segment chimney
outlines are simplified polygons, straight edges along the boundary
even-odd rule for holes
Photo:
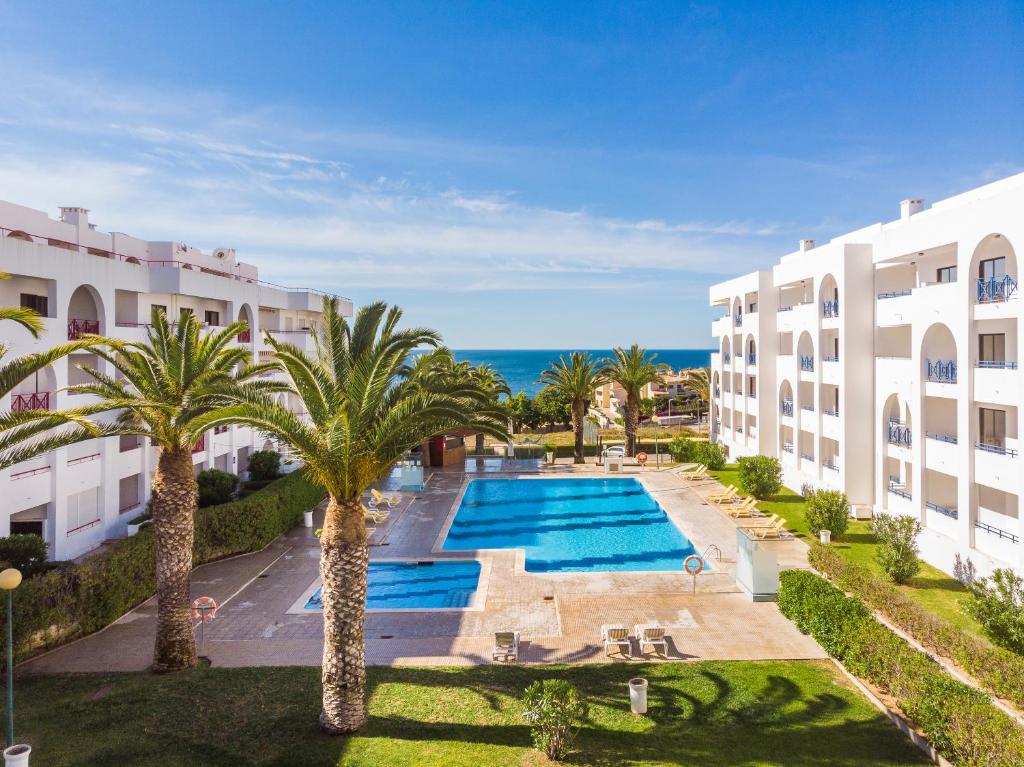
[[[809,251],[815,247],[815,241],[812,239],[804,239],[799,241],[799,252],[803,253]]]
[[[913,215],[920,212],[924,209],[924,200],[920,199],[906,199],[900,202],[900,216],[901,220],[907,220]]]
[[[89,210],[81,207],[60,207],[60,218],[62,222],[67,223],[84,228],[88,228],[88,216]]]

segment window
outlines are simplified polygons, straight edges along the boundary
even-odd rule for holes
[[[166,305],[151,304],[151,310],[157,310],[161,312],[166,316],[167,310]]]
[[[957,281],[957,268],[955,265],[937,269],[937,283],[952,283]]]
[[[980,429],[979,440],[982,444],[998,447],[1005,447],[1006,427],[1006,411],[986,408],[979,408],[979,431]]]
[[[750,377],[748,381],[748,396],[752,397],[752,398],[756,397],[756,378]]]
[[[80,530],[92,526],[100,521],[100,512],[97,498],[98,494],[98,488],[92,488],[85,491],[68,496],[67,503],[67,531],[69,536]]]
[[[219,312],[207,310],[204,314],[204,318],[206,325],[211,326],[220,326],[219,316]]]
[[[984,260],[980,262],[979,269],[979,278],[983,280],[1002,279],[1006,274],[1006,261],[1005,257],[999,257],[997,258]]]
[[[48,297],[39,295],[22,293],[20,296],[20,304],[22,308],[28,308],[33,310],[38,314],[42,316],[48,316]]]
[[[979,334],[979,360],[987,362],[1004,362],[1006,358],[1005,355],[1005,334]]]

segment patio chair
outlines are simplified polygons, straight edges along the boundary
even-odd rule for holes
[[[707,500],[716,503],[718,503],[729,500],[737,495],[738,491],[735,485],[730,485],[721,492],[711,493],[707,496]]]
[[[706,478],[708,470],[707,466],[700,463],[697,467],[684,471],[677,472],[678,475],[683,478],[689,480],[697,480]]]
[[[726,510],[729,515],[733,517],[747,517],[751,516],[757,511],[756,504],[756,500],[751,496],[734,505]]]
[[[518,657],[520,638],[520,632],[515,631],[513,632],[496,632],[494,646],[492,653],[492,660],[506,662],[514,662],[518,661]]]
[[[618,647],[626,657],[631,657],[631,644],[628,628],[622,625],[617,624],[615,625],[602,625],[601,630],[601,638],[604,644],[606,656],[610,656],[612,647]]]
[[[385,495],[373,487],[370,491],[373,499],[376,505],[381,506],[383,505],[393,507],[398,506],[401,502],[400,496],[394,495]]]
[[[635,634],[641,654],[643,654],[645,645],[656,651],[660,647],[661,654],[667,654],[667,642],[665,638],[665,629],[655,622],[651,624],[637,624],[634,629]]]
[[[364,513],[365,517],[373,522],[378,524],[382,523],[388,519],[390,515],[390,510],[385,509],[381,509],[378,507],[368,508],[364,507]]]
[[[774,522],[767,526],[759,526],[749,528],[752,534],[758,539],[779,538],[784,531],[785,520],[781,518],[777,518]]]

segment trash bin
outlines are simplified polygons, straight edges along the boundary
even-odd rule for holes
[[[819,537],[820,543],[827,546],[830,542],[831,531],[823,529],[819,531]]]
[[[648,683],[646,679],[640,678],[634,678],[629,681],[629,691],[631,711],[635,714],[646,714],[647,710],[647,699]]]
[[[28,767],[31,750],[31,746],[24,744],[17,744],[7,748],[3,751],[4,763],[5,767]]]
[[[303,526],[310,529],[313,525],[313,511],[305,511],[303,517]]]

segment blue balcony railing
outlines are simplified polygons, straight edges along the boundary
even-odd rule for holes
[[[822,411],[823,415],[834,417],[838,417],[838,410],[829,408],[827,408]]]
[[[794,307],[792,306],[780,306],[777,311],[781,313],[781,312],[785,312],[792,311]]]
[[[956,435],[953,435],[941,433],[926,432],[926,438],[951,444],[958,444],[958,439]]]
[[[975,521],[975,526],[976,528],[995,535],[1000,538],[1007,540],[1015,544],[1019,541],[1018,536],[1009,532],[980,521]]]
[[[944,383],[957,383],[957,366],[956,361],[951,359],[946,360],[940,359],[936,360],[926,359],[926,379],[931,382]]]
[[[877,294],[877,299],[888,299],[911,295],[911,289],[902,289],[904,290],[888,291]]]
[[[730,363],[731,359],[731,354],[728,352],[724,352],[723,355],[723,362],[727,364]]]
[[[839,361],[838,355],[833,356],[823,356],[822,361],[826,363],[834,363]]]
[[[823,316],[826,318],[837,318],[839,315],[839,303],[837,298],[836,300],[824,301],[822,306],[823,312]]]
[[[814,368],[814,359],[813,355],[806,356],[801,354],[799,357],[800,370],[803,371],[813,372]]]
[[[988,452],[1012,457],[1016,457],[1018,454],[1017,450],[1005,447],[1005,446],[981,442],[975,442],[975,448]]]
[[[747,357],[747,361],[749,365],[755,365],[756,363],[757,355],[754,353],[749,353]]]
[[[814,407],[813,403],[809,404],[802,404],[800,407],[802,411],[810,412],[814,412]]]
[[[888,491],[893,494],[903,498],[907,500],[913,500],[912,495],[909,491],[904,488],[900,486],[890,484]]]
[[[735,315],[734,318],[734,325],[738,327],[742,325],[743,320],[742,315]]]
[[[794,410],[794,405],[793,401],[782,401],[780,407],[781,413],[786,416],[793,416]]]
[[[926,508],[953,519],[958,519],[958,513],[957,509],[944,506],[930,502],[925,503]]]
[[[827,469],[834,472],[838,472],[839,470],[838,464],[833,460],[830,459],[823,463],[823,468]]]
[[[802,453],[801,454],[801,459],[804,460],[814,463],[814,458],[812,454]]]
[[[890,421],[888,425],[888,442],[891,444],[908,448],[912,447],[912,435],[911,428],[895,421]]]
[[[1017,291],[1017,284],[1013,276],[1008,274],[1001,277],[995,277],[986,279],[978,278],[977,283],[977,303],[987,303],[1005,301]]]
[[[1016,370],[1018,366],[1017,362],[1002,360],[980,360],[976,362],[976,367],[988,369],[1009,369]]]

